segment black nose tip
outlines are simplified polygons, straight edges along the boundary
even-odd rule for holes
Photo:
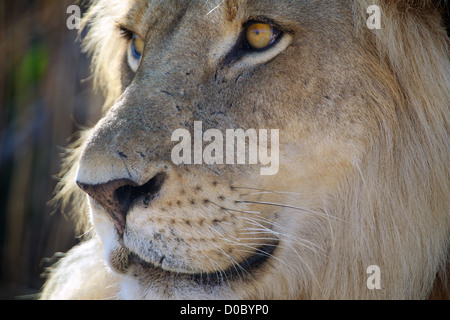
[[[99,204],[104,208],[107,213],[111,216],[120,235],[123,235],[126,225],[126,216],[131,206],[132,205],[142,199],[146,204],[150,202],[156,197],[162,186],[166,177],[166,173],[159,173],[143,185],[139,186],[134,182],[128,179],[120,179],[114,180],[101,184],[88,184],[77,181],[78,186]]]

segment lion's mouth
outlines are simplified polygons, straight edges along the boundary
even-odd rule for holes
[[[141,232],[143,228],[136,216],[141,217],[144,210],[153,210],[153,215],[163,216],[154,202],[160,201],[162,191],[162,184],[170,177],[165,173],[159,173],[144,185],[137,186],[127,180],[118,180],[110,184],[107,188],[100,186],[87,186],[80,184],[89,195],[100,204],[113,220],[116,233],[116,240],[119,246],[112,252],[109,258],[110,266],[119,273],[131,275],[143,274],[147,276],[156,276],[160,279],[186,280],[205,285],[216,285],[236,279],[242,280],[254,277],[258,269],[262,268],[270,260],[279,244],[276,234],[271,232],[270,227],[258,223],[267,233],[268,238],[260,239],[261,230],[258,237],[250,241],[244,237],[236,243],[237,250],[232,253],[240,258],[233,257],[216,243],[212,249],[205,245],[205,251],[201,253],[204,262],[193,258],[196,254],[188,254],[179,248],[190,247],[184,239],[191,237],[192,222],[186,219],[187,229],[183,228],[179,230],[173,227],[165,228],[153,228],[151,233]],[[234,234],[236,226],[228,221],[214,220],[214,223],[226,225],[223,232]],[[216,232],[211,235],[194,237],[194,240],[211,242],[218,237],[216,233],[223,237],[221,233],[212,228]],[[213,201],[209,200],[202,200],[205,207]],[[152,220],[148,222],[157,226],[162,223]],[[232,214],[224,216],[224,220],[234,218]],[[220,206],[221,210],[240,211]],[[204,219],[198,218],[198,225],[204,224]],[[103,188],[101,194],[100,198],[97,193],[99,188]],[[211,208],[201,208],[209,213]],[[140,272],[132,272],[137,268]],[[214,260],[216,253],[219,258]],[[246,227],[243,222],[240,227]],[[164,230],[171,229],[170,233]],[[191,200],[192,205],[196,200]],[[153,206],[149,208],[151,201]],[[201,232],[192,231],[197,234]]]
[[[273,257],[275,251],[280,241],[277,240],[259,247],[254,254],[250,256],[241,262],[233,264],[226,269],[207,272],[189,273],[184,271],[176,272],[165,269],[150,262],[145,261],[134,252],[130,252],[129,257],[129,261],[130,265],[135,265],[141,267],[148,273],[173,279],[175,278],[179,279],[181,278],[192,281],[198,284],[206,286],[215,286],[237,279],[241,281],[253,277],[256,271],[260,269],[267,264],[271,257]]]

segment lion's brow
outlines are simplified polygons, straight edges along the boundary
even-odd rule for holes
[[[210,10],[207,14],[208,15],[212,13],[217,9],[223,6],[224,6],[228,21],[232,21],[236,17],[239,7],[241,0],[221,0],[214,8]],[[207,4],[209,0],[207,0],[206,3]]]
[[[226,9],[227,15],[228,20],[231,21],[235,18],[239,9],[239,5],[241,1],[242,0],[225,0]]]
[[[129,7],[126,11],[120,22],[127,26],[128,27],[135,25],[136,25],[137,18],[140,18],[137,20],[145,20],[145,15],[152,11],[149,9],[151,5],[152,0],[148,0],[146,1],[133,1],[129,3]]]

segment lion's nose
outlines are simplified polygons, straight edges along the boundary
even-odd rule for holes
[[[166,177],[166,173],[158,173],[146,183],[140,186],[133,181],[128,179],[123,179],[113,180],[106,183],[93,185],[77,181],[78,186],[99,204],[104,208],[107,213],[111,216],[120,235],[123,235],[126,225],[126,216],[131,205],[139,201],[145,201],[146,204],[150,203],[158,194]]]

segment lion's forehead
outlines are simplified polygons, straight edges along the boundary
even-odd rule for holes
[[[220,26],[229,28],[234,20],[245,19],[254,19],[269,16],[274,20],[282,20],[285,24],[292,25],[299,22],[300,17],[303,26],[307,25],[319,29],[325,29],[334,22],[341,20],[350,13],[351,5],[329,1],[318,2],[289,0],[285,1],[277,1],[261,0],[257,1],[237,0],[221,0],[207,1],[203,0],[187,1],[180,1],[176,0],[166,1],[129,0],[125,1],[113,1],[107,6],[110,8],[116,6],[120,8],[120,15],[118,10],[110,10],[116,13],[114,19],[119,18],[128,25],[132,25],[136,28],[140,28],[141,34],[145,34],[150,30],[159,30],[167,29],[167,26],[177,27],[187,20],[191,23],[197,23],[195,27],[206,33]],[[226,30],[221,27],[221,31]]]

